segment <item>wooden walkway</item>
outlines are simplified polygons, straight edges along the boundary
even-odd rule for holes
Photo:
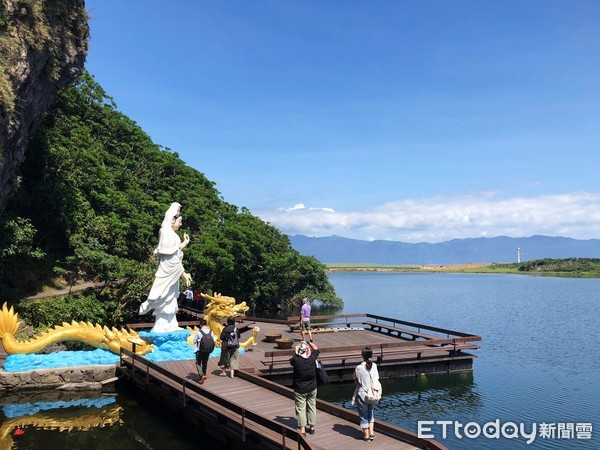
[[[296,428],[297,422],[294,413],[293,391],[288,388],[275,390],[273,385],[260,383],[253,376],[245,376],[243,372],[233,379],[221,375],[216,363],[216,359],[212,358],[209,367],[210,376],[204,384],[206,389],[230,401],[244,406],[249,410],[264,417],[292,428]],[[323,448],[334,450],[353,448],[360,440],[362,444],[362,433],[358,424],[358,415],[351,421],[337,417],[322,410],[318,410],[316,432],[308,437],[309,442],[314,443]],[[403,443],[394,438],[379,434],[376,439],[378,445],[373,448],[380,449],[415,449],[413,445]],[[167,363],[169,370],[197,380],[193,361],[184,361],[179,363]]]
[[[241,342],[249,337],[253,326],[260,326],[259,343],[240,356],[240,371],[234,380],[221,374],[216,358],[209,359],[209,378],[203,385],[199,385],[194,360],[153,363],[122,349],[119,370],[144,391],[154,397],[176,414],[189,420],[214,436],[226,439],[225,444],[235,448],[284,449],[348,449],[364,444],[356,411],[342,408],[318,399],[316,434],[304,437],[298,433],[294,413],[293,391],[284,385],[291,385],[292,369],[288,361],[294,350],[283,350],[264,338],[267,334],[278,334],[298,342],[302,339],[300,333],[294,326],[298,319],[276,320],[246,318],[238,322],[238,328],[243,331]],[[368,314],[349,314],[334,316],[316,316],[312,318],[314,343],[319,347],[319,357],[333,382],[350,380],[357,364],[362,361],[361,351],[364,346],[372,347],[381,379],[422,374],[470,370],[475,356],[464,351],[479,349],[474,343],[481,340],[479,336]],[[415,448],[446,449],[435,441],[420,438],[415,434],[382,422],[375,422],[376,439],[368,444],[372,449],[411,449]],[[201,312],[183,307],[180,312],[187,313],[187,319],[198,320],[203,316]],[[147,324],[134,324],[130,328],[139,328]]]
[[[135,362],[125,356],[120,368],[126,376],[149,393],[160,399],[163,405],[174,402],[183,408],[178,412],[188,418],[195,416],[195,420],[206,420],[217,435],[232,434],[245,437],[247,446],[256,448],[317,449],[348,449],[364,444],[356,413],[318,399],[316,434],[305,437],[294,437],[297,425],[294,413],[293,390],[245,372],[242,368],[234,379],[222,375],[215,357],[209,360],[209,377],[203,385],[199,385],[194,360],[166,362],[146,365],[143,358],[135,357]],[[388,424],[376,422],[376,439],[368,444],[371,449],[414,449],[418,448],[445,449],[442,445],[434,441],[419,438],[414,434]],[[269,428],[251,418],[253,414],[275,425]],[[245,423],[245,431],[233,430],[231,422]],[[236,411],[241,411],[247,418],[243,419]]]

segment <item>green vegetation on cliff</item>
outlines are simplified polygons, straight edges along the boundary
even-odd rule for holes
[[[18,86],[27,72],[28,59],[36,59],[31,56],[34,52],[43,62],[43,75],[54,82],[58,81],[70,53],[72,57],[79,50],[72,47],[71,39],[74,35],[83,42],[88,36],[87,13],[84,8],[84,2],[80,0],[45,1],[39,0],[1,0],[0,8],[0,114],[10,115],[14,112]]]
[[[72,283],[87,280],[126,281],[86,298],[104,303],[108,318],[115,323],[135,319],[138,306],[148,293],[157,263],[151,256],[164,213],[172,201],[181,203],[184,220],[182,231],[191,234],[191,244],[185,252],[184,265],[194,278],[194,285],[205,291],[221,292],[246,302],[255,310],[269,310],[290,305],[307,295],[332,305],[341,303],[327,277],[324,265],[293,250],[287,237],[245,209],[241,209],[224,201],[214,186],[203,174],[187,166],[176,153],[155,144],[136,123],[118,111],[114,103],[88,73],[74,85],[62,90],[30,142],[26,162],[22,167],[22,185],[0,220],[0,287],[5,295],[36,291],[58,275]]]

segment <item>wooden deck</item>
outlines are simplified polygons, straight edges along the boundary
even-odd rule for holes
[[[257,448],[312,449],[347,449],[363,443],[356,413],[318,399],[316,434],[303,437],[297,433],[294,412],[293,390],[245,372],[242,367],[234,379],[224,376],[216,365],[217,358],[209,359],[209,376],[204,385],[200,385],[193,360],[145,364],[142,357],[135,357],[130,353],[123,358],[120,369],[127,377],[167,407],[185,418],[204,423],[205,431],[220,437],[229,437],[225,444],[235,448],[235,440],[243,440],[243,447]],[[444,450],[444,446],[434,441],[419,438],[414,434],[387,424],[376,422],[376,438],[368,447],[375,449],[407,449],[426,448]]]
[[[467,351],[480,348],[474,343],[482,340],[479,336],[417,324],[413,324],[366,314],[353,314],[340,316],[316,316],[313,325],[313,340],[320,350],[320,359],[333,382],[351,381],[355,366],[362,362],[361,349],[368,346],[372,347],[381,378],[410,377],[423,374],[445,373],[472,370],[473,360],[477,357]],[[238,324],[241,330],[248,330],[242,333],[242,342],[250,335],[249,323],[260,327],[259,344],[242,354],[240,363],[246,371],[287,385],[291,384],[292,369],[288,362],[294,350],[280,350],[275,343],[269,343],[263,338],[267,334],[281,334],[283,338],[292,338],[298,343],[301,339],[301,333],[289,326],[296,318],[286,321],[267,320],[258,318],[248,318]],[[326,322],[323,327],[318,321]]]
[[[220,374],[216,358],[209,359],[209,378],[203,385],[199,384],[194,361],[174,361],[155,364],[122,349],[119,369],[128,379],[180,416],[184,417],[214,436],[225,440],[225,444],[232,448],[347,449],[363,444],[357,413],[318,399],[317,430],[314,435],[302,436],[297,432],[292,390],[285,386],[291,384],[292,370],[289,361],[293,351],[278,349],[276,343],[268,343],[263,337],[267,334],[279,334],[299,342],[302,334],[294,327],[298,317],[285,320],[271,320],[256,318],[246,318],[238,322],[243,341],[249,337],[253,326],[260,326],[259,343],[240,355],[240,371],[234,380]],[[362,361],[361,351],[364,346],[372,347],[381,378],[390,378],[431,373],[471,370],[475,356],[464,351],[479,349],[474,343],[481,340],[480,336],[367,314],[350,314],[337,316],[317,316],[312,318],[313,339],[320,351],[319,358],[325,367],[332,382],[343,382],[351,379],[355,367]],[[419,438],[415,434],[381,422],[375,422],[376,438],[368,447],[375,449],[407,449],[418,448],[445,449],[442,445],[434,441]],[[185,315],[180,320],[188,319],[191,326],[203,316],[199,311],[183,307],[179,311]],[[137,324],[130,327],[140,329]]]
[[[240,373],[238,377],[233,379],[221,375],[213,359],[209,365],[211,375],[203,385],[206,389],[234,403],[244,405],[247,409],[273,421],[287,426],[293,429],[297,426],[294,410],[293,390],[289,389],[275,391],[275,386],[259,384],[254,378]],[[358,441],[362,441],[362,433],[358,425],[358,415],[353,421],[345,420],[319,409],[317,416],[316,433],[307,438],[310,442],[327,449],[346,449],[355,445]],[[394,438],[385,435],[377,436],[378,445],[374,448],[415,449],[413,445],[403,443]],[[183,364],[168,363],[168,369],[197,380],[193,361],[184,361]]]

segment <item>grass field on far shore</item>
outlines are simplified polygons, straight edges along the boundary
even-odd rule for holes
[[[474,263],[439,265],[393,265],[346,263],[332,263],[326,264],[328,272],[406,272],[429,273],[479,273],[522,274],[550,276],[595,278],[600,277],[600,268],[597,263],[574,269],[571,264],[567,264],[568,260],[550,260],[556,263],[552,265],[532,265],[528,263]]]
[[[371,264],[345,263],[330,263],[326,265],[329,272],[352,272],[361,271],[384,272],[440,272],[463,273],[516,273],[518,270],[518,264],[500,264],[478,263],[440,265],[393,265]]]

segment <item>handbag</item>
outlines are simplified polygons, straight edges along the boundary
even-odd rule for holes
[[[325,369],[321,363],[321,362],[317,361],[316,366],[316,373],[317,383],[318,385],[322,385],[329,384],[329,377]]]
[[[365,394],[364,398],[364,402],[368,404],[378,404],[382,396],[382,387],[379,380],[372,378],[369,371],[369,376],[371,379],[371,383]]]

